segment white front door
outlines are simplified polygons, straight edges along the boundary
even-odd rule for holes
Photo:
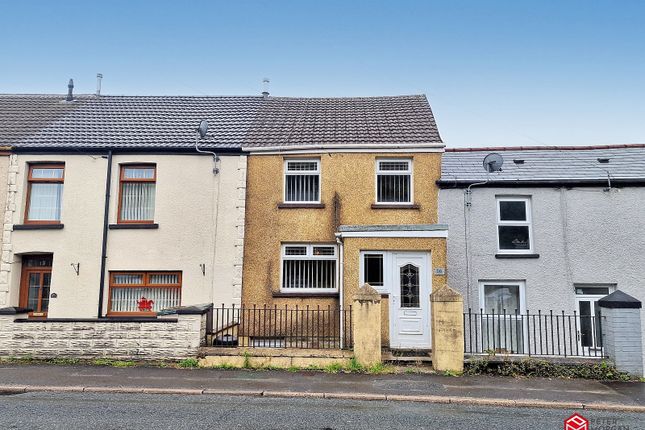
[[[391,262],[392,266],[389,295],[390,317],[390,347],[405,349],[431,349],[430,324],[429,320],[430,306],[429,300],[430,288],[430,261],[428,253],[420,252],[393,252]]]
[[[601,328],[601,323],[600,310],[597,301],[609,294],[613,288],[609,287],[595,286],[588,286],[576,286],[575,290],[576,294],[577,330],[578,346],[582,355],[589,355],[591,356],[602,355]]]

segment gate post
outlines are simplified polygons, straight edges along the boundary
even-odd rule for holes
[[[431,310],[432,352],[432,365],[435,370],[442,371],[462,372],[464,367],[464,334],[463,311],[463,298],[461,294],[446,285],[433,292],[430,296]]]
[[[370,366],[381,362],[381,298],[380,294],[368,284],[364,284],[353,296],[352,313],[353,341],[354,355],[358,363],[364,366]]]
[[[643,352],[642,337],[641,315],[642,302],[618,290],[599,300],[598,305],[602,308],[601,314],[605,319],[601,319],[603,346],[608,356],[614,363],[617,369],[638,376],[643,376]]]

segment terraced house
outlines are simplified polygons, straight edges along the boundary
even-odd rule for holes
[[[445,284],[446,226],[438,224],[438,188],[434,182],[440,178],[442,144],[432,112],[425,96],[308,99],[271,97],[260,108],[257,122],[244,147],[248,154],[247,195],[242,304],[247,308],[243,311],[241,341],[253,345],[316,347],[331,334],[340,332],[340,347],[350,342],[347,317],[353,294],[367,282],[383,296],[382,340],[386,348],[430,348],[429,295],[433,288]],[[271,321],[253,329],[250,325],[259,318]],[[299,333],[287,333],[295,326]],[[300,345],[289,344],[294,338]]]
[[[12,155],[4,155],[3,180],[7,194],[4,219],[2,264],[0,268],[0,306],[29,308],[31,318],[153,317],[160,309],[203,303],[240,303],[241,288],[246,158],[241,152],[242,143],[263,97],[158,97],[73,95],[71,85],[69,95],[0,95],[0,145],[11,149]],[[196,130],[201,120],[210,120],[209,132],[202,138]]]

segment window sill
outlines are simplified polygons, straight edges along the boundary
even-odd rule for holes
[[[60,223],[42,224],[34,223],[32,224],[17,224],[13,226],[13,230],[58,230],[64,228],[64,224]]]
[[[276,206],[280,209],[323,209],[325,208],[325,204],[321,203],[280,203]]]
[[[381,204],[375,203],[371,205],[372,210],[373,209],[397,209],[418,210],[420,209],[420,205],[416,204]]]
[[[155,223],[140,223],[142,224],[134,223],[130,223],[126,224],[110,224],[108,228],[112,230],[117,229],[115,230],[122,229],[157,229],[159,228],[159,224]]]
[[[533,253],[521,254],[511,254],[497,253],[499,254],[495,254],[495,258],[502,259],[536,259],[540,257],[540,255],[538,254]]]
[[[278,298],[310,298],[323,297],[336,298],[340,296],[338,292],[329,293],[321,292],[314,292],[310,293],[302,292],[293,293],[279,292],[273,292],[271,297]]]

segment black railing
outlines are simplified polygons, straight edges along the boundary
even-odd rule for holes
[[[474,314],[470,309],[464,315],[464,346],[466,354],[509,354],[533,356],[578,357],[605,357],[605,352],[603,348],[602,329],[603,318],[599,313],[595,315],[580,315],[575,312],[571,314],[549,312],[525,313],[514,312],[490,313],[479,312]]]
[[[226,347],[259,347],[282,348],[324,349],[351,349],[353,345],[352,331],[351,308],[341,310],[330,306],[324,307],[317,306],[293,307],[244,305],[240,307],[214,307],[213,312],[213,322],[209,337],[213,346]]]

